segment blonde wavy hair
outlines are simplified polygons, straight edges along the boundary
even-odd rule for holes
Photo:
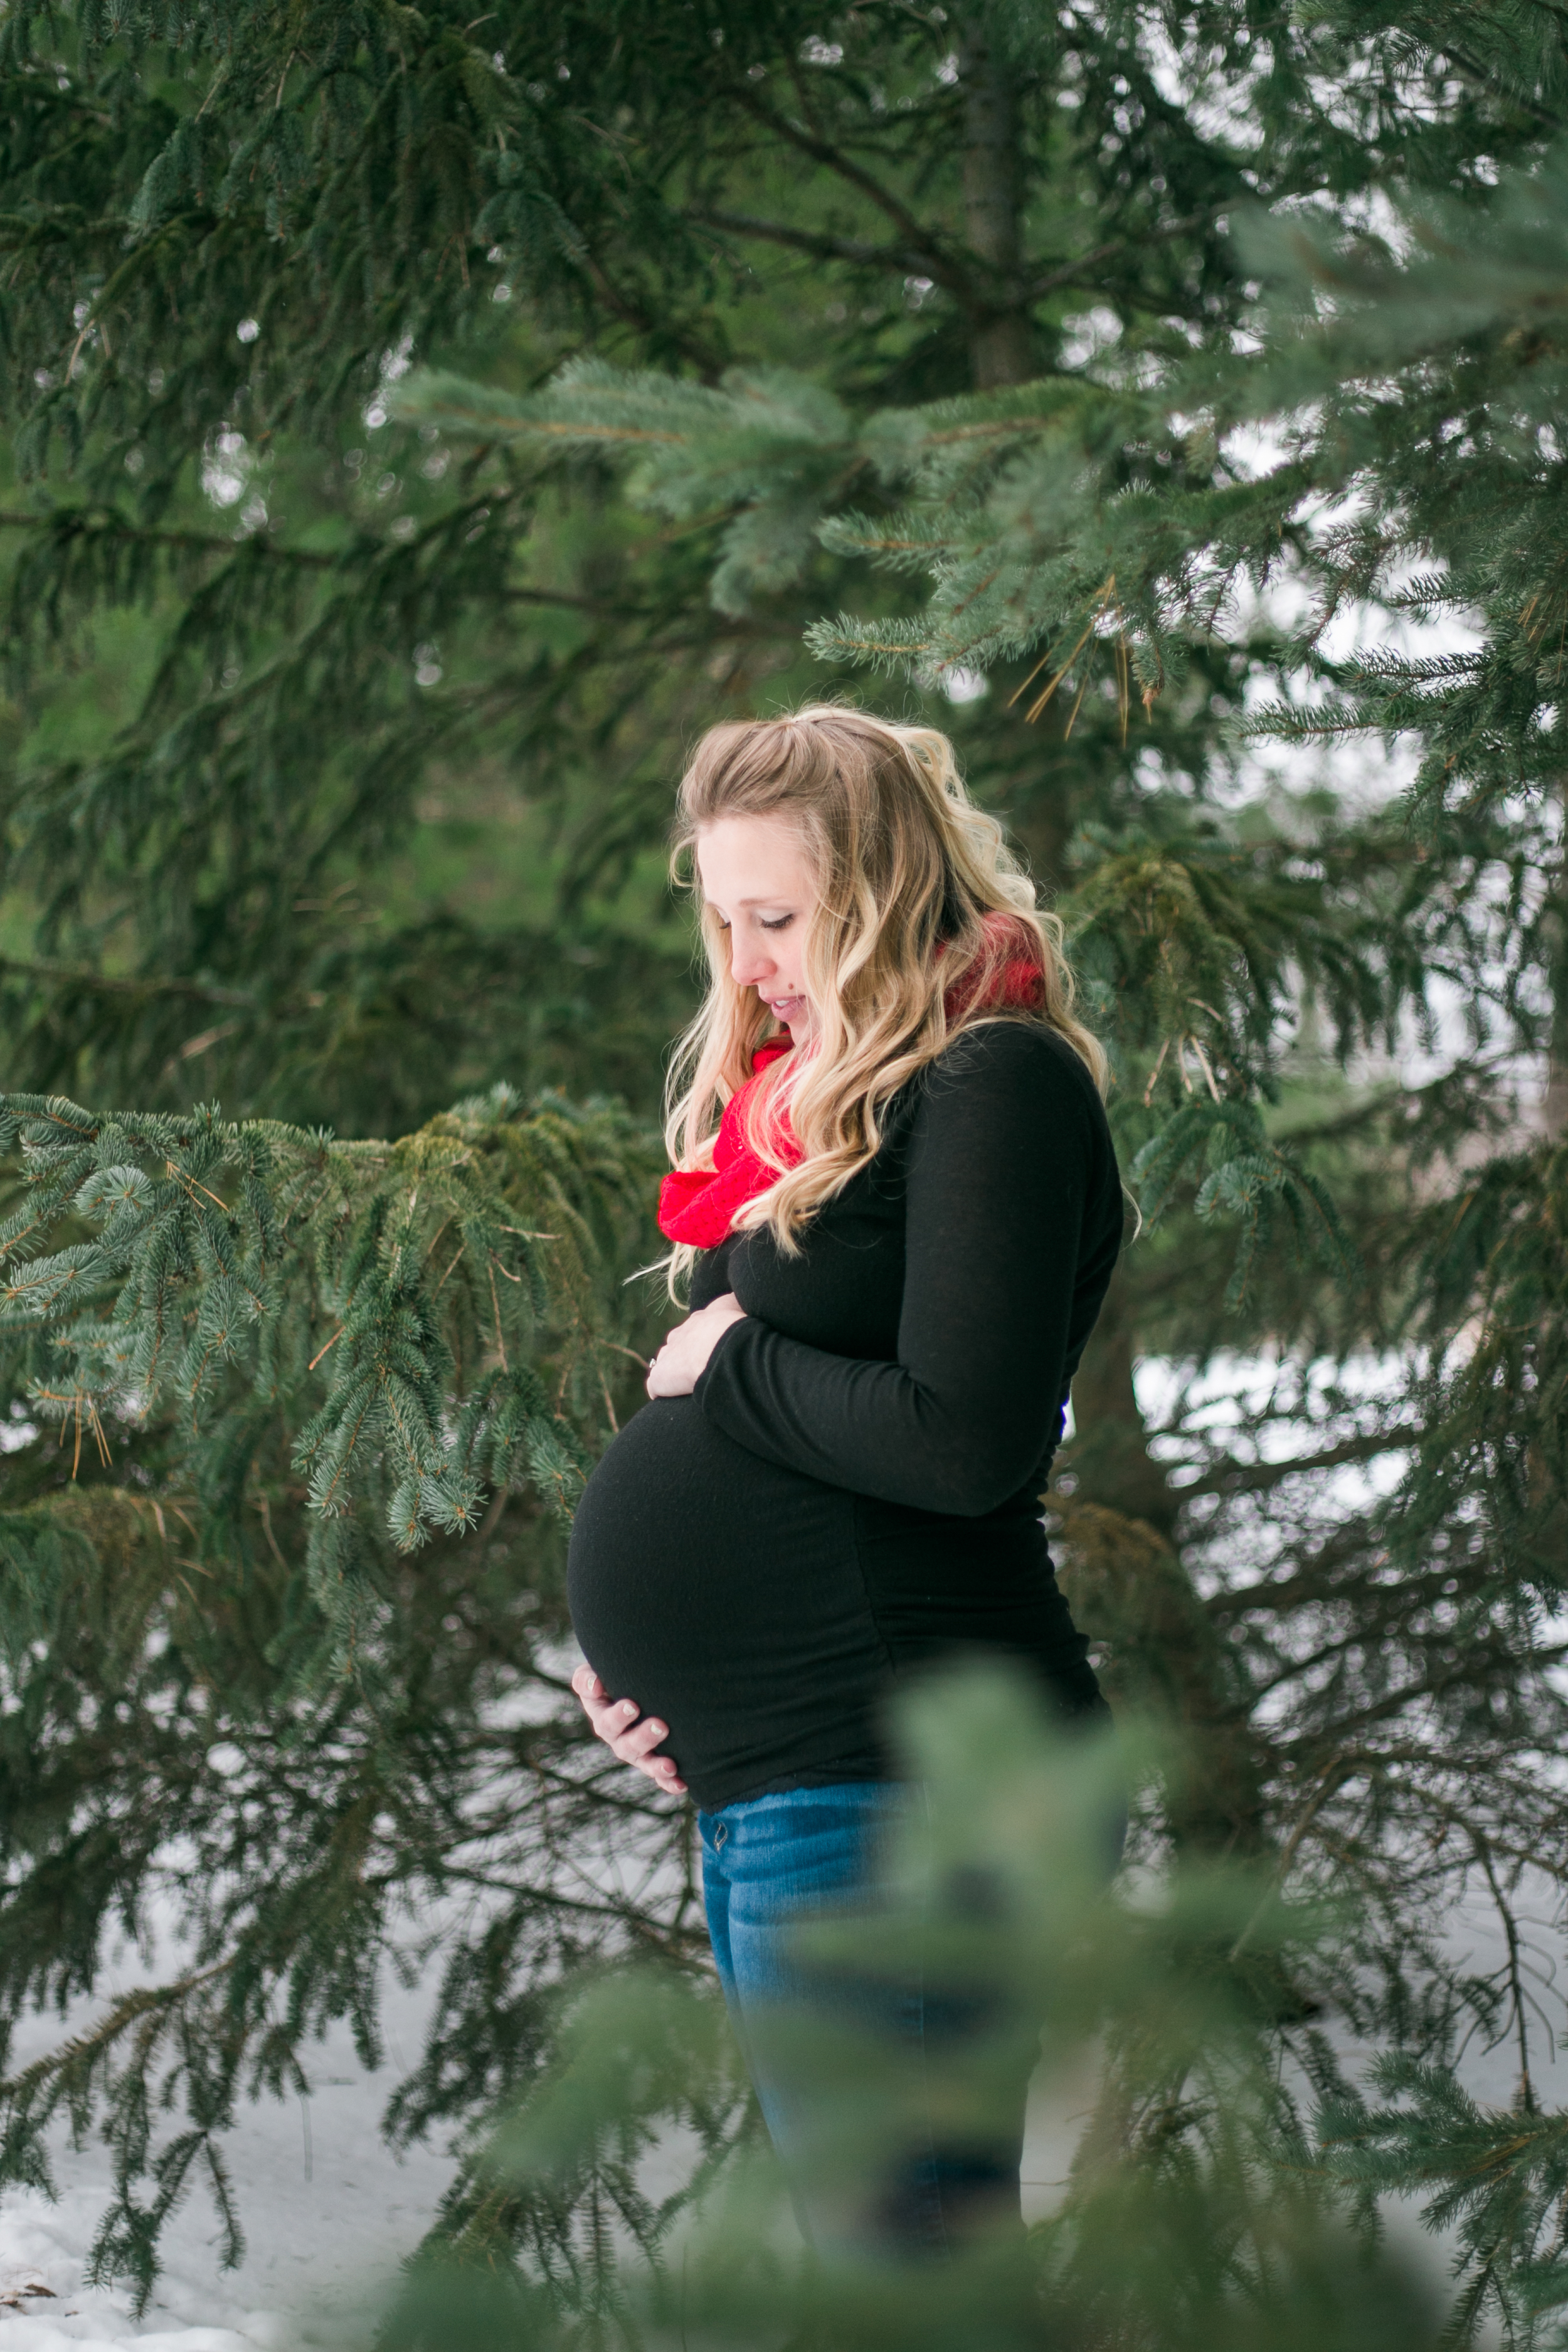
[[[812,1049],[773,1062],[746,1108],[747,1139],[779,1180],[736,1217],[737,1230],[770,1225],[783,1252],[795,1255],[805,1222],[853,1178],[880,1147],[882,1107],[961,1030],[996,1018],[1039,1020],[1065,1038],[1105,1090],[1105,1051],[1072,1011],[1074,991],[1058,918],[1038,908],[1032,883],[1006,845],[1001,824],[969,800],[949,740],[932,729],[895,724],[831,703],[773,719],[719,724],[701,737],[679,787],[671,873],[695,892],[710,980],[705,1002],[675,1049],[667,1092],[666,1141],[674,1168],[709,1168],[721,1108],[750,1076],[752,1052],[775,1027],[755,991],[732,981],[724,928],[704,902],[693,852],[702,828],[726,816],[784,818],[799,829],[818,892],[805,934],[802,978],[817,1019]],[[998,912],[1019,919],[1036,934],[1046,985],[1039,1013],[985,1011],[985,983],[997,961],[984,919]],[[792,1169],[782,1163],[771,1130],[784,1103],[805,1157]],[[666,1261],[676,1295],[699,1252],[685,1245]],[[971,1008],[950,1020],[944,1001],[951,992]]]

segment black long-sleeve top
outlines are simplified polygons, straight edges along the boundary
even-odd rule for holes
[[[1097,1707],[1097,1685],[1049,1562],[1038,1501],[1061,1431],[1068,1387],[1112,1271],[1122,1232],[1121,1194],[1108,1125],[1089,1073],[1068,1045],[1037,1021],[1002,1019],[966,1031],[889,1107],[879,1153],[805,1227],[798,1256],[782,1254],[766,1231],[732,1235],[698,1263],[694,1307],[732,1289],[747,1318],[723,1333],[692,1396],[650,1402],[608,1448],[580,1503],[568,1564],[571,1607],[581,1646],[606,1685],[670,1725],[667,1747],[705,1810],[789,1787],[886,1777],[880,1703],[899,1675],[957,1647],[989,1647],[1026,1659],[1067,1713]]]

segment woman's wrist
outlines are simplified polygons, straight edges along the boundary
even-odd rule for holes
[[[705,1362],[693,1385],[693,1395],[700,1402],[705,1386],[732,1333],[750,1324],[753,1318],[742,1311],[729,1318],[718,1333]]]

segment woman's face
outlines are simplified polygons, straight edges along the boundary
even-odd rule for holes
[[[754,987],[761,999],[798,1041],[811,1034],[815,1014],[804,990],[803,962],[809,916],[818,898],[804,843],[796,829],[784,818],[737,815],[720,818],[698,829],[695,852],[704,898],[728,930],[731,973],[738,985]]]

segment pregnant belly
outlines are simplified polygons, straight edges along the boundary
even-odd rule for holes
[[[706,1809],[803,1780],[874,1777],[879,1769],[873,1716],[887,1662],[870,1614],[856,1554],[852,1496],[761,1460],[715,1429],[690,1397],[656,1401],[638,1412],[612,1444],[587,1485],[574,1520],[568,1563],[568,1601],[581,1648],[608,1689],[670,1726],[665,1747]]]

